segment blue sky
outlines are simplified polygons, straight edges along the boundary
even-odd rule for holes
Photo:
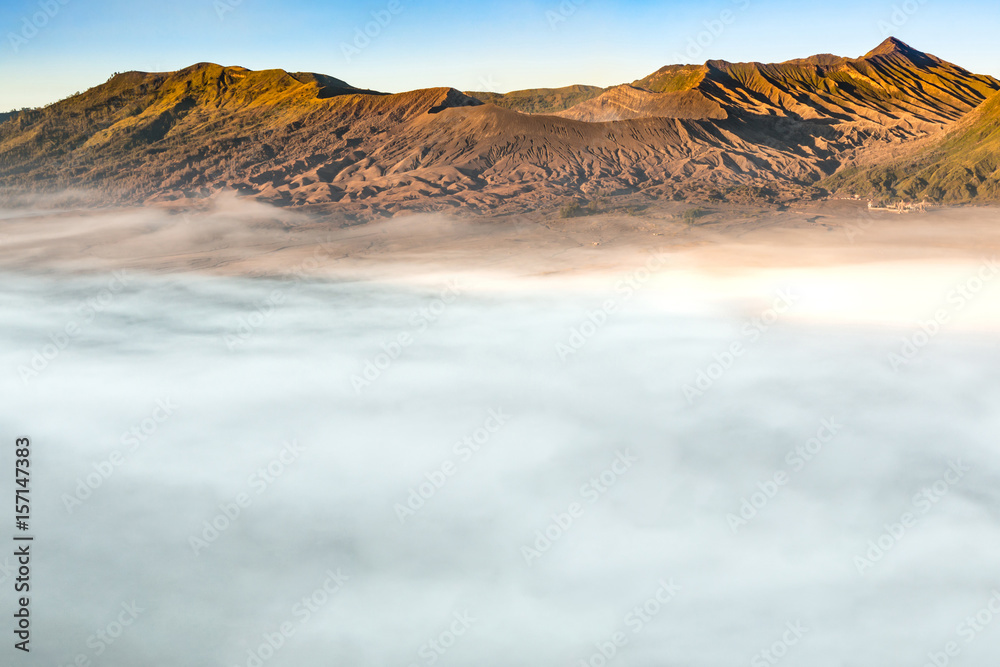
[[[343,1],[270,0],[3,0],[0,10],[0,110],[43,105],[105,81],[116,70],[172,71],[200,61],[250,67],[323,72],[358,86],[393,92],[433,86],[503,90],[583,83],[604,86],[635,80],[666,64],[710,59],[778,61],[825,52],[857,57],[878,44],[889,32],[914,46],[978,72],[1000,76],[1000,50],[995,45],[1000,29],[1000,16],[995,3],[906,0],[827,2],[790,2],[786,0],[711,0],[707,2],[675,2],[587,0],[518,0],[485,3],[451,0],[361,0]],[[373,37],[357,37],[367,27]]]

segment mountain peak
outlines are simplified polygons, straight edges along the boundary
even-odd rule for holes
[[[925,54],[911,47],[907,44],[897,38],[890,36],[877,46],[862,57],[864,59],[882,55],[899,54],[907,56],[916,56],[914,55],[924,56]]]
[[[745,194],[754,201],[802,198],[818,193],[805,186],[847,164],[876,164],[895,145],[946,129],[1000,90],[1000,80],[975,74],[890,38],[864,59],[842,59],[825,53],[786,63],[708,61],[706,65],[669,65],[634,83],[605,89],[519,91],[517,95],[468,95],[443,87],[386,95],[350,87],[342,80],[316,73],[258,70],[202,62],[174,72],[126,72],[69,99],[0,120],[0,179],[4,192],[79,189],[95,193],[95,201],[139,203],[198,199],[226,189],[281,206],[334,207],[359,220],[409,210],[446,210],[465,205],[476,211],[518,212],[543,209],[588,187],[608,192],[642,192],[679,201],[760,186],[773,195]],[[1000,186],[982,184],[966,192],[964,177],[954,189],[954,197],[995,196]],[[855,192],[871,192],[873,172],[857,172]],[[984,110],[970,132],[988,131],[997,116]],[[953,160],[934,185],[952,197],[946,177],[961,165]],[[976,133],[961,141],[948,155],[972,154]],[[977,169],[995,166],[995,144],[990,142]]]

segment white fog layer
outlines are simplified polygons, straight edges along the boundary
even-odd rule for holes
[[[995,564],[1000,545],[1000,391],[994,284],[959,298],[951,292],[983,269],[979,260],[872,281],[860,269],[839,283],[824,274],[769,274],[678,284],[668,268],[651,279],[636,269],[587,278],[488,285],[448,269],[418,281],[313,281],[99,272],[86,275],[5,273],[0,290],[0,432],[33,438],[33,665],[70,665],[81,656],[97,665],[290,666],[479,665],[762,666],[925,665],[949,648],[957,665],[986,665],[1000,648],[1000,575]],[[0,559],[4,588],[11,585],[13,558]]]

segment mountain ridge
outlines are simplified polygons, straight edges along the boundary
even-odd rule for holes
[[[885,158],[866,166],[851,166],[826,180],[826,185],[836,191],[861,193],[879,200],[928,200],[949,203],[959,203],[972,200],[1000,201],[1000,93],[995,93],[992,97],[951,127],[945,134],[914,145],[904,155]]]
[[[637,105],[635,97],[624,100],[613,99],[620,94],[611,89],[562,113],[564,117],[586,120],[593,117],[595,108],[602,108],[601,120],[616,120],[671,112],[673,98],[680,93],[699,98],[706,118],[719,118],[718,106],[730,114],[743,112],[765,115],[791,115],[803,118],[842,117],[846,114],[854,114],[883,123],[889,121],[893,113],[920,111],[928,115],[927,124],[932,127],[954,120],[980,103],[993,91],[1000,89],[1000,81],[990,76],[976,75],[934,56],[917,51],[900,40],[890,37],[862,57],[854,59],[824,54],[774,64],[710,60],[701,65],[669,65],[631,84],[634,88],[654,93]],[[927,88],[936,88],[936,95],[927,94]],[[923,76],[912,76],[918,70]]]
[[[197,64],[172,73],[127,72],[111,77],[106,83],[42,109],[19,112],[0,124],[0,184],[5,191],[89,189],[104,201],[133,203],[198,199],[227,189],[279,205],[328,208],[360,217],[459,207],[484,214],[553,207],[584,197],[626,194],[639,197],[698,200],[723,197],[730,192],[754,192],[770,202],[823,196],[822,185],[842,167],[857,164],[892,147],[928,140],[947,131],[1000,88],[1000,80],[971,72],[895,40],[887,40],[859,59],[822,54],[775,64],[708,61],[701,65],[670,65],[631,83],[604,89],[581,86],[500,94],[466,93],[447,86],[392,94],[358,88],[330,75]],[[544,113],[523,113],[520,109],[542,108]]]
[[[557,88],[544,88],[517,90],[506,93],[499,93],[483,91],[465,91],[465,94],[484,102],[523,113],[550,113],[564,110],[580,102],[600,94],[604,89],[599,87],[579,84]]]

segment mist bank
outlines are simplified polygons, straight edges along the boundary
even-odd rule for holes
[[[0,432],[33,438],[34,529],[47,546],[34,556],[33,659],[46,664],[205,664],[254,667],[332,662],[355,665],[664,665],[795,664],[836,667],[861,654],[878,663],[931,664],[946,650],[978,665],[1000,650],[990,625],[1000,585],[991,556],[1000,546],[998,502],[997,268],[989,210],[965,209],[931,216],[833,220],[814,212],[777,220],[710,217],[708,222],[598,217],[559,224],[529,219],[490,224],[438,217],[411,217],[352,228],[235,200],[201,212],[139,209],[8,216],[0,246]]]
[[[927,212],[900,215],[867,209],[864,202],[838,200],[817,202],[785,210],[747,206],[695,206],[674,202],[576,217],[554,218],[543,212],[491,218],[462,214],[408,214],[355,224],[337,216],[276,207],[226,193],[203,201],[196,207],[166,204],[123,208],[71,208],[65,204],[66,195],[55,198],[39,198],[32,207],[0,208],[0,268],[99,270],[114,265],[168,273],[188,271],[232,275],[274,275],[294,269],[305,253],[318,250],[324,253],[324,269],[331,274],[380,264],[444,264],[457,268],[487,268],[527,274],[615,268],[633,262],[631,252],[650,250],[700,250],[705,261],[725,266],[794,265],[978,256],[993,254],[1000,245],[999,207],[930,208]]]
[[[996,273],[1000,228],[996,223],[1000,209],[977,207],[942,209],[904,215],[868,211],[861,202],[839,201],[783,212],[747,208],[703,210],[693,217],[678,209],[654,209],[642,215],[601,215],[555,220],[539,216],[517,216],[490,220],[415,214],[350,227],[325,216],[274,207],[231,195],[208,200],[199,209],[155,207],[97,210],[57,210],[50,207],[0,210],[0,270],[27,275],[109,275],[118,270],[134,275],[251,277],[276,279],[284,283],[361,281],[390,285],[435,285],[459,275],[466,289],[522,293],[553,289],[586,295],[610,288],[620,295],[640,288],[661,298],[663,307],[678,313],[717,314],[739,302],[763,305],[783,286],[811,296],[787,317],[836,324],[886,324],[905,327],[929,319],[957,328],[995,329],[1000,319],[996,298],[982,298]]]
[[[356,665],[601,664],[606,654],[626,666],[750,664],[780,654],[791,664],[835,667],[860,654],[882,663],[922,664],[953,641],[969,663],[983,663],[999,649],[992,631],[977,631],[964,620],[990,605],[999,583],[991,556],[1000,545],[997,503],[998,356],[994,335],[945,326],[897,367],[903,335],[880,327],[843,327],[792,318],[825,296],[782,283],[760,300],[721,290],[714,301],[680,309],[668,288],[633,270],[595,287],[574,280],[467,286],[462,275],[414,281],[320,281],[177,274],[4,275],[0,283],[0,388],[6,400],[0,430],[34,438],[35,530],[47,546],[34,556],[34,660],[69,665],[80,657],[105,664],[301,665],[327,661]]]

